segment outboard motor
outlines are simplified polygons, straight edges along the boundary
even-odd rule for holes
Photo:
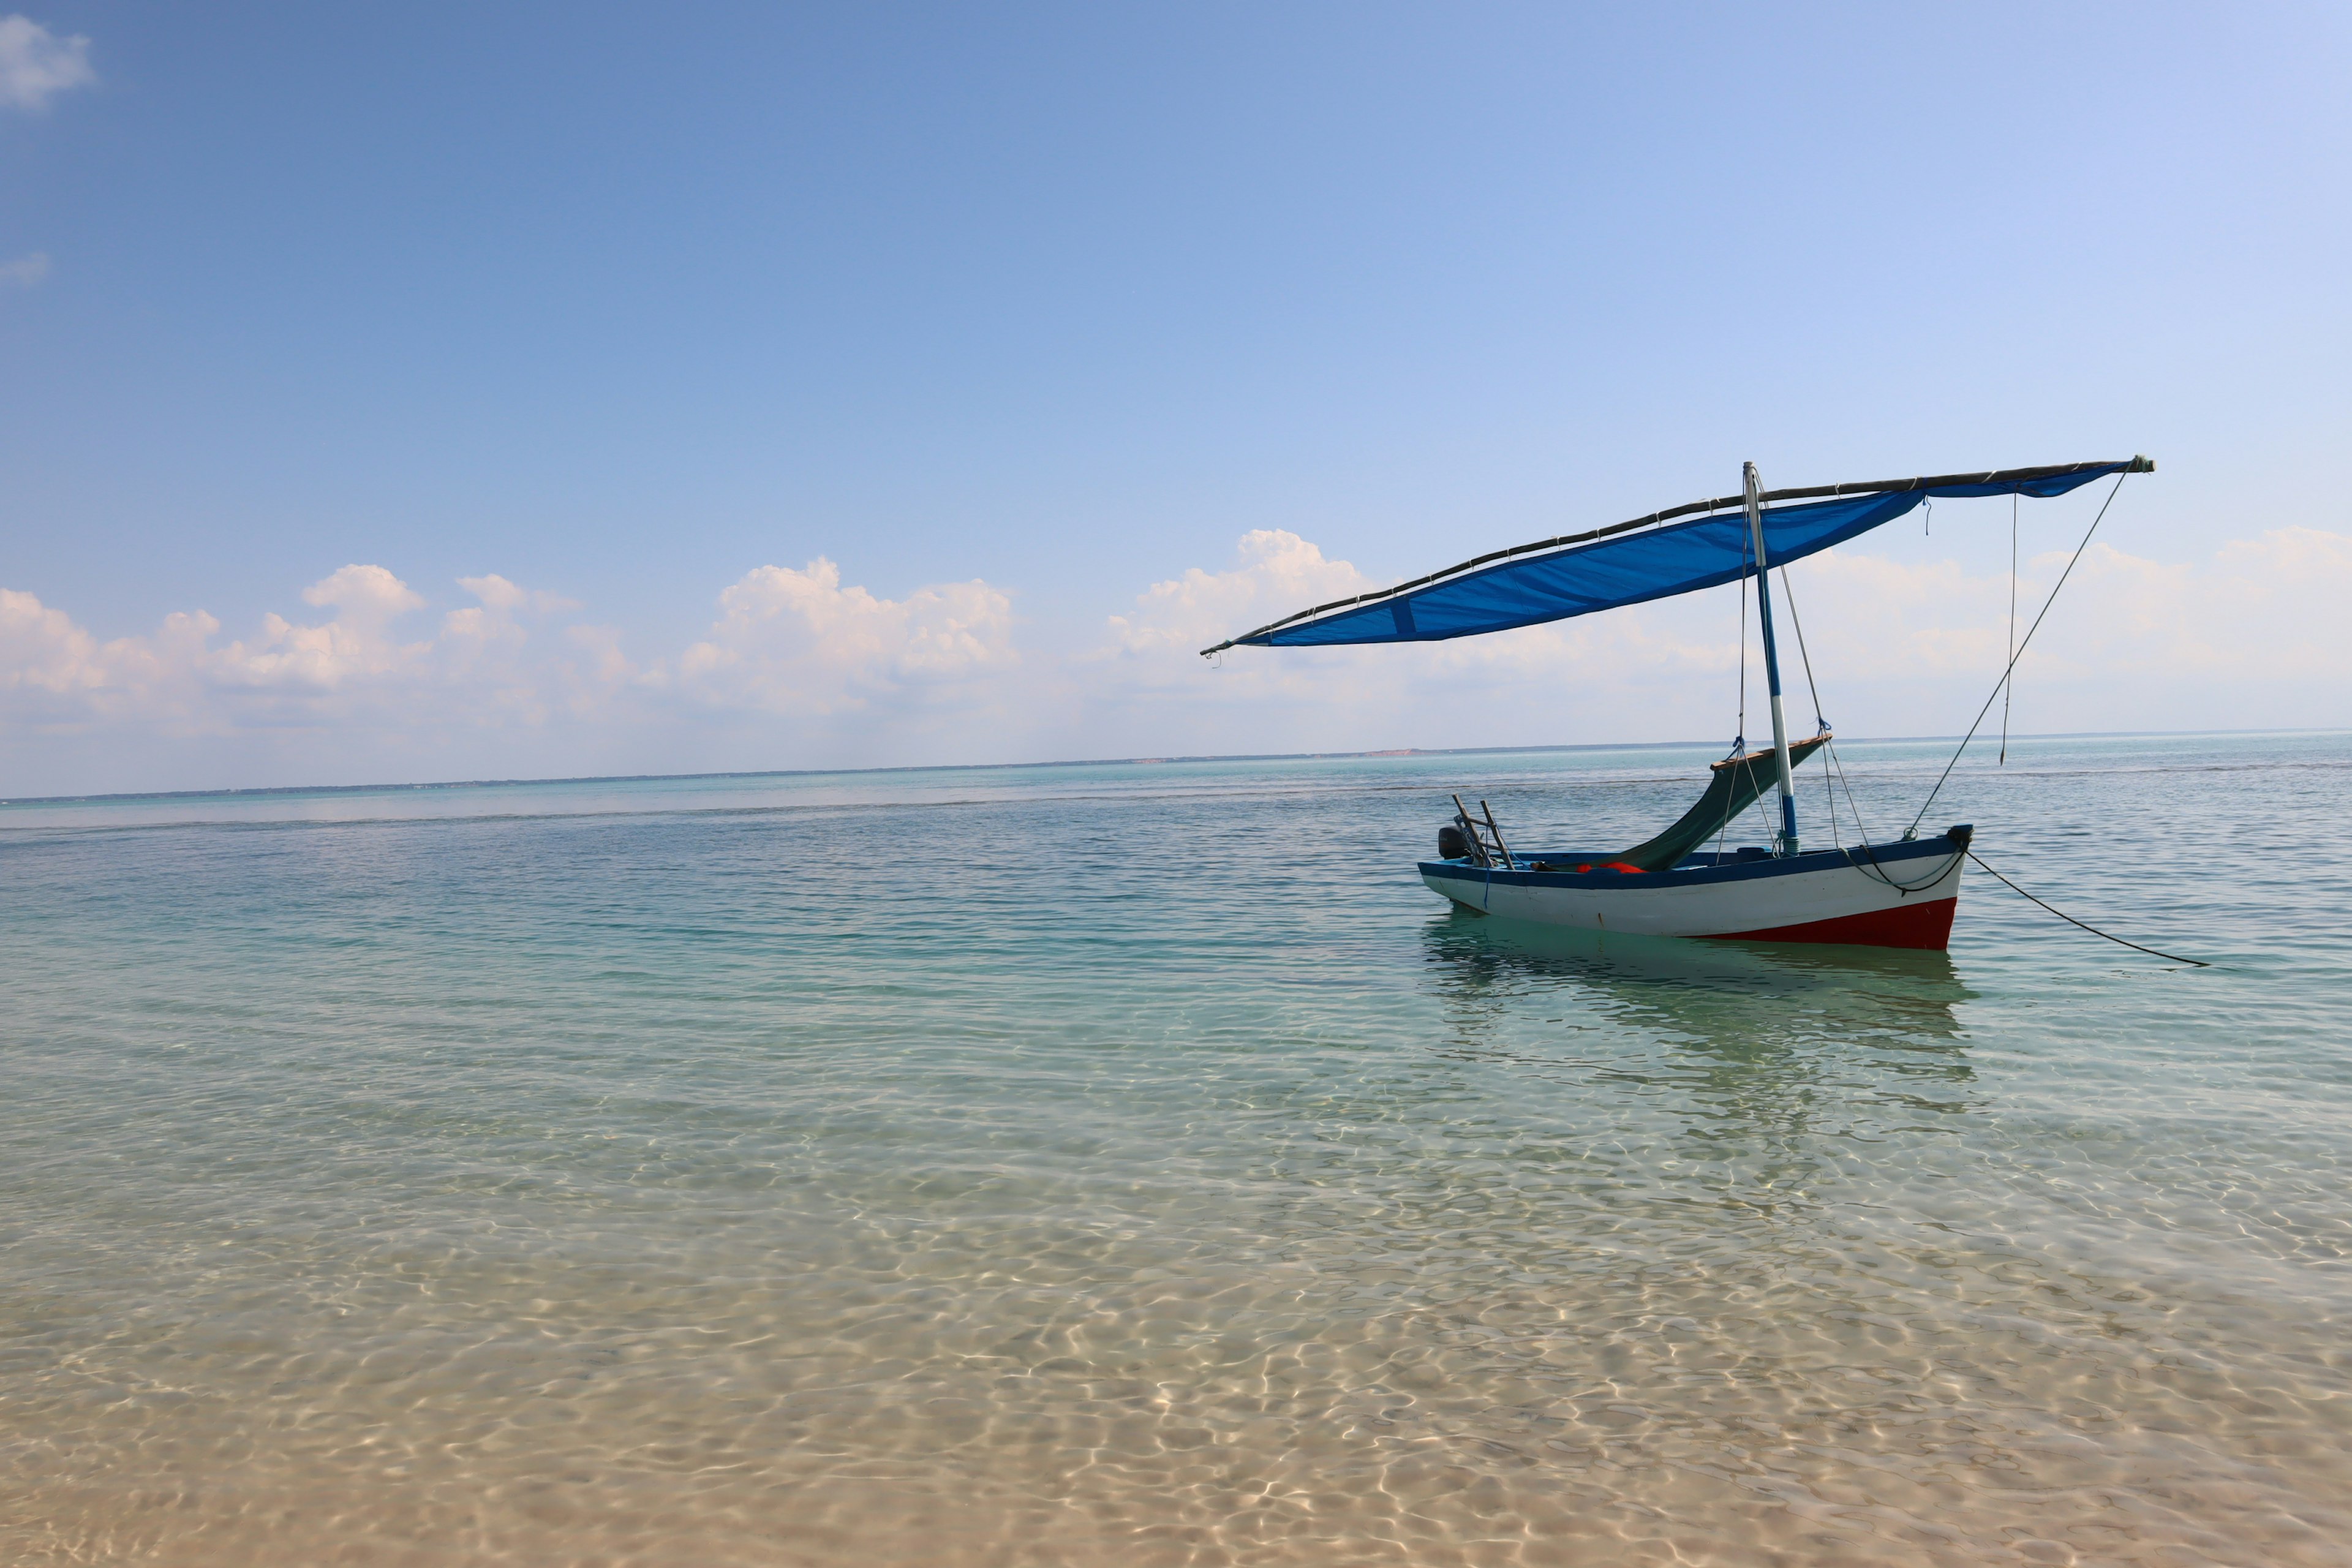
[[[1469,840],[1457,824],[1448,824],[1440,827],[1438,834],[1438,854],[1440,858],[1447,860],[1467,858],[1470,855]]]

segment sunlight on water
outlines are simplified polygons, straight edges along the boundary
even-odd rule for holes
[[[1990,862],[2095,924],[2219,965],[2189,971],[2097,942],[1971,872],[1949,956],[1554,935],[1450,913],[1411,874],[1459,786],[1530,841],[1633,842],[1696,793],[1699,752],[1642,751],[584,784],[11,805],[0,810],[8,973],[0,1204],[0,1562],[251,1563],[2341,1563],[2352,1562],[2352,861],[2333,835],[2352,741],[2294,737],[2035,742],[1959,776],[1928,825],[1973,820]],[[1864,815],[1899,828],[1942,751],[1892,744],[1849,751]]]

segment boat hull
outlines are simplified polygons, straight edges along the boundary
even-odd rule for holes
[[[1645,874],[1612,870],[1601,857],[1558,852],[1519,857],[1522,862],[1591,868],[1550,870],[1481,868],[1464,860],[1423,862],[1419,868],[1426,886],[1461,906],[1487,914],[1551,925],[1633,934],[1942,950],[1948,947],[1969,833],[1963,827],[1932,838],[1778,858],[1696,857],[1670,870]]]

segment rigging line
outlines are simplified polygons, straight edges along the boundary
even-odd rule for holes
[[[1866,847],[1868,835],[1843,769],[1832,738],[1823,742],[1829,763],[1824,770],[1825,790],[1834,847],[1843,848],[1835,820],[1837,794],[1829,775],[1833,768],[1838,782],[1844,782],[1850,812],[1856,826],[1858,837]],[[1809,691],[1815,706],[1817,728],[1824,732],[1830,729],[1822,711],[1814,679],[1789,574],[1782,566],[1784,597],[1788,602],[1808,680]]]
[[[1869,832],[1860,815],[1859,807],[1832,739],[1825,744],[1825,750],[1839,784],[1845,793],[1850,815],[1855,822],[1858,839],[1866,847],[1869,841]]]
[[[1822,713],[1797,608],[1794,603],[1792,585],[1785,563],[1781,569],[1784,595],[1789,604],[1792,624],[1796,629],[1811,693],[1816,710],[1817,726],[1823,731],[1830,729]],[[1869,837],[1832,738],[1823,743],[1829,763],[1825,774],[1832,769],[1846,791],[1849,811],[1854,820],[1859,839],[1866,847]],[[1835,789],[1826,788],[1834,845],[1842,849],[1835,823]]]
[[[2017,893],[2051,913],[2095,935],[2134,950],[2172,962],[2198,967],[2212,967],[2210,963],[2168,953],[2111,935],[2056,909],[2021,888],[1988,865],[1970,849],[1967,853],[1980,868]]]
[[[1735,739],[1730,754],[1735,761],[1745,752],[1745,688],[1748,646],[1746,640],[1748,594],[1747,581],[1752,554],[1752,542],[1742,534],[1742,572],[1739,586],[1739,657],[1738,705]],[[1737,814],[1727,810],[1718,828],[1717,858],[1721,856],[1729,824]]]
[[[1907,834],[1916,835],[1916,828],[1984,720],[1995,698],[2000,696],[2019,659],[2049,611],[2121,488],[2126,474],[2117,473],[2116,481],[2035,619],[2011,656],[2000,681],[1989,697],[1912,823]]]
[[[2012,491],[2012,552],[2009,604],[2008,651],[2013,664],[2016,640],[2015,627],[2019,547],[2018,495]],[[2009,735],[2011,700],[2013,696],[2013,678],[2006,673],[2003,679],[2003,720],[1999,765],[2005,767],[2006,751]]]
[[[1816,710],[1817,732],[1826,732],[1830,728],[1823,715],[1801,626],[1801,620],[1795,605],[1790,577],[1785,564],[1780,569],[1783,583],[1783,593],[1800,647],[1801,659],[1807,677],[1809,691]],[[1828,770],[1823,768],[1824,786],[1834,847],[1843,848],[1835,821],[1835,794],[1828,776]]]
[[[1748,591],[1748,583],[1752,558],[1750,542],[1743,539],[1743,567],[1739,595],[1739,662],[1738,703],[1736,731],[1735,755],[1744,749],[1745,723],[1745,685],[1748,664],[1748,646],[1746,640],[1747,614]]]
[[[1832,737],[1823,742],[1829,771],[1833,772],[1838,785],[1845,790],[1849,813],[1855,824],[1858,839],[1866,851],[1870,837]],[[1797,626],[1801,656],[1805,658],[1809,686],[1812,690],[1818,724],[1825,731],[1828,727],[1822,712],[1804,643],[1801,622],[1793,600],[1793,591],[1784,566],[1782,570],[1785,596],[1790,602],[1792,623]],[[1834,845],[1843,847],[1836,839],[1835,815],[1835,789],[1828,791]]]
[[[1870,846],[1869,836],[1835,749],[1833,738],[1822,742],[1830,763],[1824,773],[1833,845],[1854,865],[1852,851],[1845,851],[1835,825],[1835,790],[1829,779],[1829,769],[1834,768],[1837,780],[1844,784],[1850,811],[1856,825],[1859,850],[1869,862],[1868,875],[1905,894],[1936,884],[1957,862],[1957,856],[1923,880],[1913,883],[1901,882],[1885,870]],[[1790,580],[1784,565],[1781,569],[1784,595],[1800,645],[1801,655],[1816,710],[1817,725],[1825,732],[1829,727],[1822,714]]]
[[[1905,895],[1935,885],[1958,864],[1966,848],[1956,851],[1953,856],[1925,878],[1907,883],[1895,878],[1878,858],[1864,826],[1849,784],[1837,759],[1833,741],[1825,745],[1847,791],[1849,805],[1856,821],[1858,838],[1856,848],[1868,863],[1866,869],[1854,858],[1855,851],[1841,848],[1849,865],[1885,885]]]

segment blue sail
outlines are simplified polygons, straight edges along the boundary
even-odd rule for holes
[[[1750,569],[1749,531],[1743,513],[1735,510],[1628,531],[1611,530],[1598,541],[1447,574],[1393,592],[1328,606],[1250,633],[1223,646],[1292,647],[1436,640],[1491,633],[1659,599],[1738,581]],[[2125,462],[2075,465],[2063,471],[2036,470],[1908,482],[1916,488],[1874,489],[1823,500],[1767,507],[1762,511],[1768,558],[1775,567],[1832,547],[1914,510],[1924,500],[2017,494],[2051,498],[2104,475],[2129,471],[2144,458]]]

